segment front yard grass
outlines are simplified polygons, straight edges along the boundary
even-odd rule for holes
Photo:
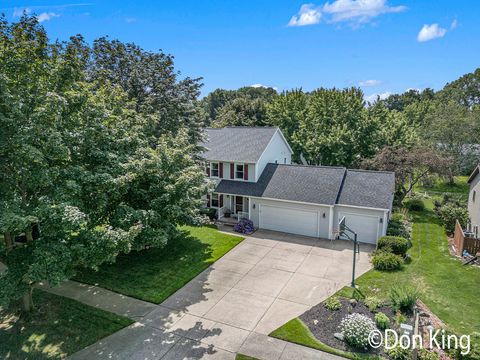
[[[102,310],[91,307],[70,299],[44,292],[36,289],[33,294],[36,307],[32,313],[20,315],[19,310],[7,309],[0,311],[0,358],[12,360],[29,359],[63,359],[69,355],[131,324],[131,320]]]
[[[392,284],[416,286],[421,292],[420,298],[446,325],[450,330],[462,335],[480,331],[480,307],[478,303],[480,296],[480,269],[473,266],[463,266],[460,261],[450,256],[448,248],[447,238],[443,227],[433,213],[431,200],[425,200],[427,208],[423,213],[412,213],[413,219],[412,247],[409,251],[412,261],[402,271],[394,272],[383,272],[375,270],[371,270],[360,277],[356,282],[363,296],[374,296],[387,299]],[[301,320],[296,319],[300,324],[291,321],[270,334],[270,336],[331,352],[326,349],[318,348],[327,346],[316,340],[306,326],[302,331]],[[354,290],[349,287],[344,287],[335,296],[354,297]]]
[[[83,270],[76,276],[75,280],[99,286],[119,293],[155,303],[161,303],[172,294],[242,241],[242,237],[219,232],[215,226],[205,226],[199,227],[185,226],[180,228],[185,235],[170,242],[164,248],[158,249],[154,248],[119,256],[115,263],[102,266],[99,271]]]

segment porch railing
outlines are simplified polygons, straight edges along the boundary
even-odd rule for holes
[[[220,208],[219,207],[218,214],[218,218],[220,218],[224,216],[226,210],[228,210],[228,207],[224,206]]]

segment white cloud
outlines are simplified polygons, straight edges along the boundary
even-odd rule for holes
[[[56,13],[52,12],[42,12],[44,13],[40,13],[37,17],[38,21],[41,22],[48,21],[55,17],[59,17],[60,15]]]
[[[426,24],[424,25],[420,31],[417,36],[417,40],[420,42],[424,42],[432,40],[437,38],[441,38],[446,34],[447,30],[441,27],[436,23],[430,25]]]
[[[397,13],[406,10],[406,6],[390,6],[387,4],[388,0],[335,0],[332,2],[327,2],[321,6],[316,6],[313,4],[306,4],[302,5],[299,12],[290,19],[289,26],[301,26],[318,24],[322,18],[325,18],[325,22],[331,23],[348,22],[356,26],[368,22],[372,19],[386,13]]]
[[[292,16],[287,26],[304,26],[317,24],[320,22],[322,14],[319,7],[317,7],[312,4],[305,4],[301,6],[301,7],[297,15]]]
[[[273,87],[265,85],[258,83],[250,85],[250,87],[257,88],[272,88],[277,91],[277,87]]]
[[[371,87],[380,85],[382,82],[380,80],[371,79],[369,80],[360,81],[359,83],[359,86],[364,87]]]
[[[13,16],[14,18],[23,16],[24,11],[26,14],[30,14],[32,11],[32,9],[28,8],[14,8],[13,12]]]
[[[406,10],[405,6],[387,6],[387,0],[337,0],[330,3],[326,3],[323,7],[323,12],[331,15],[330,21],[335,23],[345,21],[351,21],[358,24],[367,22],[380,15],[388,13],[398,13]]]
[[[458,21],[455,19],[454,19],[451,24],[450,29],[452,30],[456,29],[458,25]]]
[[[365,100],[370,103],[371,103],[375,102],[379,97],[382,101],[391,95],[392,95],[392,92],[388,91],[381,93],[376,93],[366,96],[365,95]]]

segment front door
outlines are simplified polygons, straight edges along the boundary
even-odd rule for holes
[[[242,212],[243,210],[243,197],[241,196],[236,196],[235,199],[235,213]]]

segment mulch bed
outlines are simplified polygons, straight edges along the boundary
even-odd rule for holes
[[[370,311],[366,305],[359,301],[353,307],[349,299],[343,298],[339,298],[342,305],[341,309],[334,311],[329,310],[325,307],[323,302],[315,306],[300,316],[300,319],[305,323],[316,339],[333,348],[344,351],[362,353],[366,353],[374,355],[386,356],[382,347],[378,349],[367,350],[363,350],[351,347],[343,341],[334,337],[334,334],[340,332],[339,327],[342,320],[348,315],[352,313],[359,313],[365,315],[374,321],[375,314]],[[395,314],[390,306],[384,306],[377,309],[377,312],[382,312],[389,317],[390,321],[391,327],[395,327]],[[413,326],[413,315],[407,318],[407,323]]]

